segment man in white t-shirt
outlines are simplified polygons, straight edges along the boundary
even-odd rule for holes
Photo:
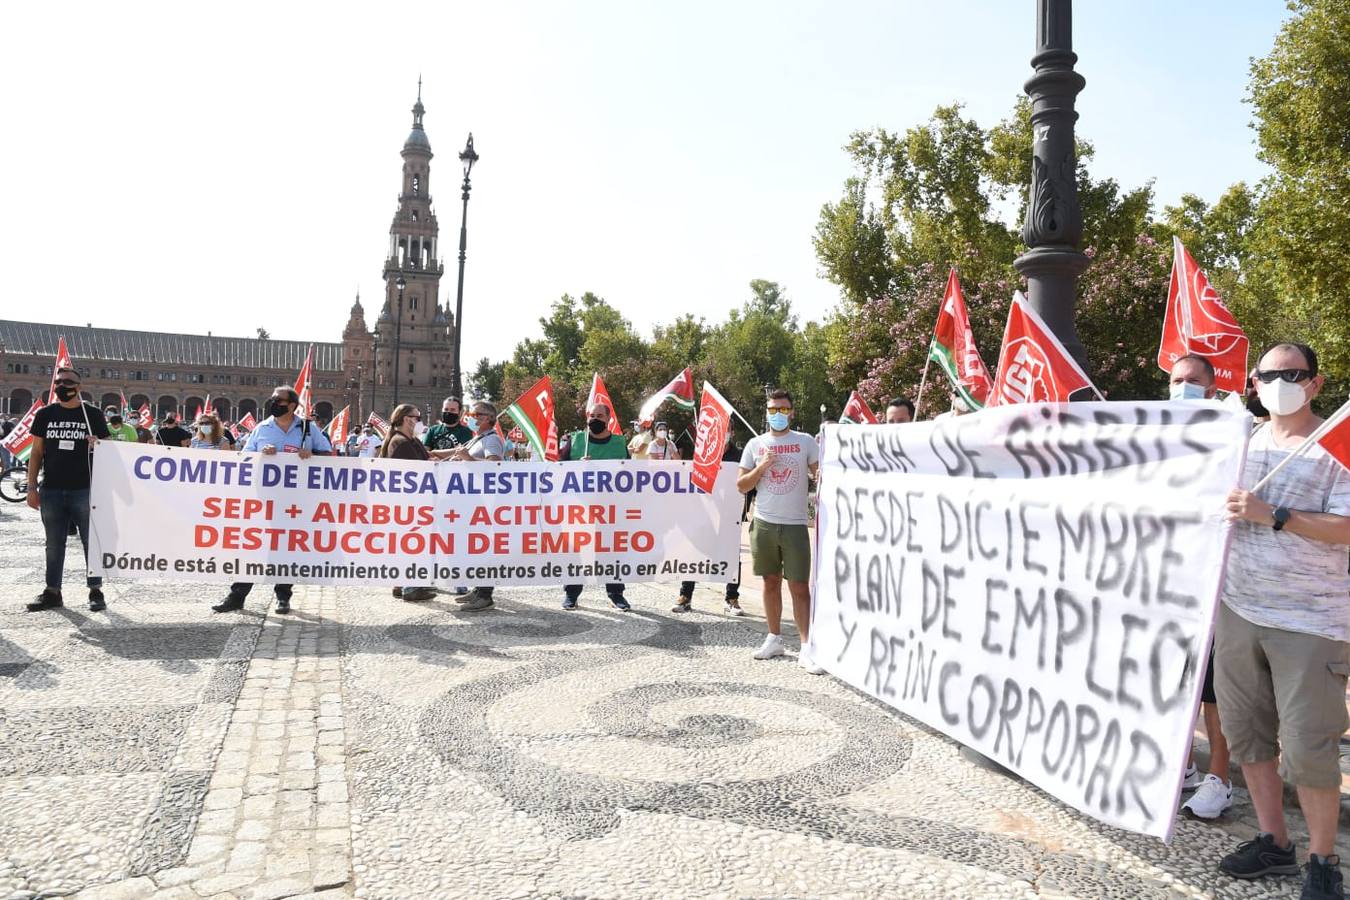
[[[741,458],[737,488],[742,494],[757,490],[756,508],[751,524],[751,544],[754,574],[763,579],[763,597],[768,633],[762,646],[754,653],[755,659],[769,659],[784,654],[785,648],[781,635],[782,587],[785,579],[792,597],[793,615],[803,645],[798,664],[813,674],[824,673],[805,652],[810,626],[810,592],[811,548],[808,530],[808,480],[817,476],[820,449],[811,435],[789,429],[793,414],[792,394],[780,389],[772,392],[767,401],[769,432],[750,439]]]
[[[1302,344],[1279,344],[1262,356],[1256,373],[1258,396],[1271,418],[1250,437],[1242,484],[1228,495],[1227,508],[1233,531],[1215,636],[1215,688],[1232,759],[1241,765],[1261,831],[1219,862],[1220,871],[1241,879],[1298,872],[1297,855],[1285,824],[1282,781],[1294,783],[1309,830],[1309,855],[1302,897],[1342,898],[1342,878],[1334,848],[1340,807],[1339,741],[1350,722],[1344,702],[1350,655],[1350,474],[1317,443],[1283,467],[1257,494],[1248,489],[1269,474],[1323,422],[1309,407],[1323,385],[1314,350]]]
[[[372,458],[377,455],[382,443],[382,440],[371,425],[364,426],[363,432],[357,444],[359,456],[368,458]]]

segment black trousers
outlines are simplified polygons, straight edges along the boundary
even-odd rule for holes
[[[607,583],[605,586],[606,593],[611,598],[623,596],[624,586],[622,583]],[[583,589],[583,585],[565,585],[564,589],[566,596],[574,600],[580,597]]]
[[[245,599],[254,587],[254,583],[244,582],[238,582],[232,584],[230,588],[230,595],[239,599]],[[293,584],[274,584],[276,598],[283,598],[287,600],[291,598],[293,590]]]

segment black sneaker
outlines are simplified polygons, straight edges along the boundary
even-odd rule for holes
[[[577,598],[569,596],[565,596],[562,602],[562,608],[565,610],[575,610],[578,606]]]
[[[611,596],[610,601],[613,607],[621,611],[630,611],[631,607],[627,600],[621,595]]]
[[[223,601],[211,607],[214,612],[219,613],[241,610],[244,606],[244,599],[233,594],[229,594]]]
[[[52,591],[49,589],[44,589],[44,591],[33,601],[26,605],[27,611],[40,611],[48,609],[57,608],[63,606],[63,601],[60,593]]]
[[[91,612],[98,612],[106,609],[106,605],[103,593],[100,588],[89,588],[88,607]]]
[[[1219,864],[1220,871],[1233,877],[1243,879],[1254,879],[1270,874],[1290,875],[1299,873],[1294,844],[1282,849],[1276,846],[1270,833],[1259,833],[1254,839],[1240,843],[1235,851],[1224,857]]]
[[[278,614],[289,614],[291,611],[290,597],[277,596],[276,601],[275,612]]]
[[[1343,877],[1339,867],[1339,858],[1335,855],[1320,857],[1311,853],[1305,869],[1305,878],[1301,895],[1302,900],[1340,900],[1344,899]]]

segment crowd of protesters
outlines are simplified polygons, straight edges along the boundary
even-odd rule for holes
[[[1342,896],[1334,845],[1340,808],[1340,739],[1347,728],[1346,683],[1350,668],[1350,474],[1317,445],[1279,470],[1259,494],[1235,487],[1226,500],[1234,535],[1212,644],[1203,675],[1201,711],[1210,745],[1209,772],[1201,772],[1193,760],[1185,773],[1183,815],[1215,820],[1233,805],[1232,764],[1243,772],[1262,832],[1220,861],[1220,870],[1244,880],[1300,870],[1283,814],[1283,786],[1293,783],[1308,824],[1310,849],[1304,897]],[[208,409],[186,430],[170,412],[152,433],[127,421],[115,407],[102,411],[80,400],[80,374],[64,367],[56,372],[54,400],[35,414],[27,502],[41,513],[46,536],[46,584],[29,610],[60,607],[67,537],[77,534],[87,554],[92,445],[97,440],[137,441],[208,450],[308,456],[335,452],[322,428],[296,413],[300,398],[291,386],[279,386],[268,401],[267,416],[249,433],[239,433]],[[820,461],[820,439],[792,428],[796,414],[790,392],[778,390],[766,393],[766,431],[739,445],[728,444],[725,460],[738,462],[737,489],[747,497],[740,518],[747,519],[754,576],[760,579],[767,634],[753,657],[766,661],[788,652],[781,631],[785,588],[803,647],[797,663],[813,675],[825,671],[806,652],[811,618],[809,494]],[[1304,344],[1279,344],[1265,353],[1252,373],[1244,400],[1255,421],[1241,483],[1255,485],[1323,422],[1310,407],[1324,383],[1315,352]],[[438,422],[425,426],[420,408],[408,403],[395,407],[383,438],[367,425],[337,447],[339,454],[415,461],[496,462],[516,455],[497,427],[498,409],[485,399],[465,406],[453,396],[442,403]],[[638,423],[630,442],[612,430],[613,412],[604,402],[587,408],[585,427],[559,439],[560,461],[640,459],[675,462],[683,457],[666,421]],[[1192,355],[1178,358],[1170,373],[1170,400],[1214,400],[1216,371],[1207,359]],[[459,588],[456,599],[466,611],[492,607],[493,585]],[[885,407],[885,424],[914,422],[915,404],[897,397]],[[225,613],[242,608],[253,584],[239,582],[213,610]],[[405,584],[393,590],[404,602],[430,601],[438,592],[427,584]],[[740,570],[726,589],[724,613],[739,616]],[[87,572],[89,609],[106,608],[100,578]],[[622,582],[603,585],[611,607],[630,610]],[[695,583],[683,582],[674,609],[679,614],[692,610]],[[289,613],[293,585],[276,584],[276,613]],[[584,586],[564,585],[562,609],[577,610]],[[940,418],[970,414],[969,405],[955,394]]]

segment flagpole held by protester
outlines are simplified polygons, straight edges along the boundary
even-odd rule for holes
[[[1304,440],[1250,489],[1250,493],[1256,494],[1264,487],[1289,463],[1306,452],[1313,444],[1318,442],[1329,432],[1345,423],[1350,417],[1350,400],[1324,421]]]

